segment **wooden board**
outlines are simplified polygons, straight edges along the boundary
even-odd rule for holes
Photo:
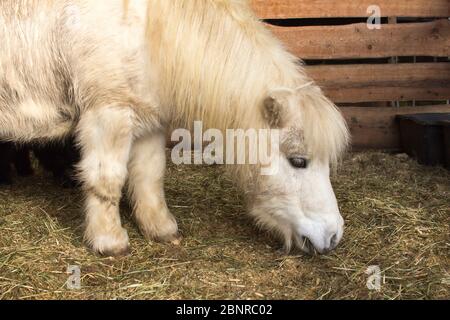
[[[378,58],[396,56],[425,56],[446,57],[450,56],[450,22],[447,18],[435,21],[423,23],[383,24],[380,30],[369,30],[366,24],[356,24],[340,26],[323,26],[289,27],[270,26],[276,36],[280,38],[292,53],[303,59]]]
[[[390,101],[400,101],[423,100],[427,101],[436,100],[450,100],[450,63],[407,63],[403,64],[332,65],[310,66],[306,67],[307,72],[324,90],[327,96],[336,103],[351,102]]]
[[[263,19],[309,18],[353,17],[368,17],[367,9],[372,5],[376,5],[380,7],[382,17],[389,17],[393,16],[400,17],[450,17],[450,7],[449,0],[251,0],[252,5],[257,15]]]
[[[398,125],[395,120],[395,116],[401,114],[427,113],[440,112],[450,112],[450,105],[441,105],[439,106],[401,107],[399,108],[383,107],[342,107],[341,109],[348,123],[352,134],[353,148],[358,149],[365,149],[369,148],[378,149],[400,149],[400,138]]]

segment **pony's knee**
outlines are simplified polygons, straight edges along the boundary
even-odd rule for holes
[[[80,121],[78,129],[78,141],[81,148],[82,157],[78,166],[80,171],[81,179],[87,187],[104,196],[108,194],[117,194],[122,187],[126,178],[128,170],[127,168],[133,136],[133,111],[127,108],[111,107],[90,111],[85,114]]]
[[[128,165],[130,173],[130,187],[134,188],[147,187],[161,181],[164,175],[166,167],[165,140],[165,136],[162,134],[153,134],[155,135],[141,137],[134,141],[131,151],[129,164]]]

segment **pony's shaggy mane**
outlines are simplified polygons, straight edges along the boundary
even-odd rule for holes
[[[202,120],[206,127],[222,129],[235,128],[268,128],[267,120],[263,117],[262,106],[270,91],[277,87],[296,88],[312,81],[305,75],[299,60],[288,52],[279,41],[265,27],[254,14],[246,0],[179,0],[171,1],[149,0],[147,33],[150,59],[158,62],[162,92],[160,98],[162,105],[169,106],[172,113],[168,115],[172,126],[191,128],[195,121]],[[317,86],[312,85],[305,88],[300,92],[302,98],[299,110],[302,115],[305,140],[313,156],[323,158],[336,162],[348,142],[348,131],[341,115],[335,106],[325,97]]]

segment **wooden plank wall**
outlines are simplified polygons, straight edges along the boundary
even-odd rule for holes
[[[341,0],[337,1],[331,0],[251,0],[254,9],[259,17],[263,19],[311,18],[319,18],[366,17],[368,6],[377,5],[382,9],[382,15],[392,17],[446,17],[450,16],[450,12],[449,5],[447,0]]]
[[[450,98],[450,0],[251,0],[252,6],[259,17],[266,20],[272,30],[286,45],[295,54],[307,62],[308,73],[322,86],[329,97],[340,105],[352,131],[354,146],[358,148],[380,148],[395,149],[399,147],[399,134],[395,118],[396,114],[431,112],[450,112],[450,107],[447,103]],[[373,5],[378,5],[384,18],[381,29],[369,29],[365,20],[369,17],[368,8]],[[391,63],[398,60],[391,57],[400,57],[400,63]],[[417,55],[422,62],[416,64]],[[425,100],[429,105],[423,106]]]

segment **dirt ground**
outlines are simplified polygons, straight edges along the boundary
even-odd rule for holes
[[[308,256],[295,251],[289,257],[280,252],[281,244],[265,233],[256,229],[246,215],[240,194],[219,167],[193,166],[169,167],[166,187],[169,206],[177,218],[184,237],[182,245],[178,247],[146,242],[137,230],[126,204],[122,208],[124,224],[129,231],[133,251],[131,256],[115,259],[97,257],[87,250],[82,244],[82,195],[78,189],[62,189],[46,174],[39,172],[35,177],[19,179],[13,187],[0,187],[0,299],[320,299],[450,299],[450,229],[450,173],[442,168],[430,168],[421,166],[403,156],[380,153],[354,153],[349,155],[333,179],[336,193],[347,224],[345,237],[338,250],[327,256]],[[368,277],[365,272],[371,265],[380,266],[382,278],[380,291],[369,290],[366,285]],[[66,270],[69,265],[81,266],[81,290],[68,290],[66,284],[68,276]]]

